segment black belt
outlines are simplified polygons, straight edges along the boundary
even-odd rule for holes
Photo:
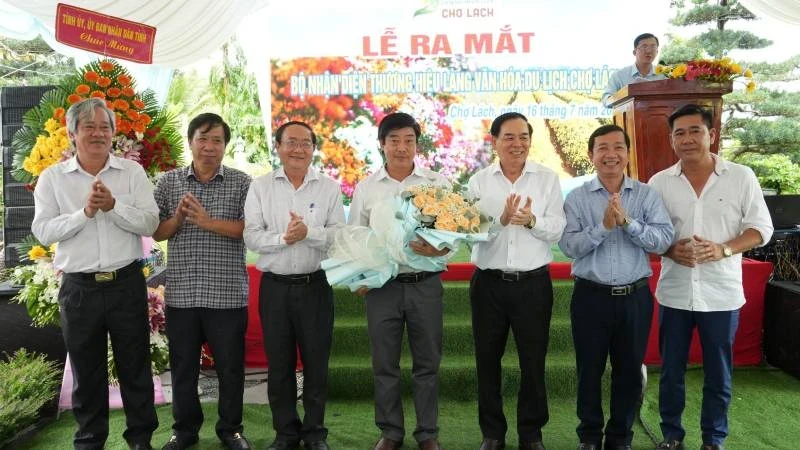
[[[402,273],[397,275],[393,280],[402,283],[416,283],[437,275],[442,272],[411,272],[409,273]]]
[[[479,269],[480,272],[504,281],[514,282],[523,280],[547,274],[549,273],[549,268],[548,264],[543,266],[529,271],[504,271],[497,269]]]
[[[279,282],[292,285],[306,285],[321,281],[326,280],[326,276],[324,270],[319,270],[314,272],[305,274],[298,274],[282,275],[264,271],[262,276],[273,279]]]
[[[606,285],[589,280],[575,277],[576,282],[584,285],[596,291],[613,296],[625,296],[633,293],[639,289],[650,285],[647,277],[638,280],[630,284],[624,285]]]
[[[142,262],[136,259],[135,261],[121,268],[114,271],[88,273],[76,272],[63,274],[66,276],[76,278],[85,281],[93,281],[99,283],[105,283],[121,279],[137,272],[142,272]]]

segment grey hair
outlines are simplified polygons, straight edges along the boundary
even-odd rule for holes
[[[95,108],[102,108],[108,116],[112,132],[112,134],[116,134],[116,117],[114,112],[106,104],[104,99],[92,97],[80,101],[72,105],[68,110],[66,114],[67,130],[73,134],[77,134],[78,125],[80,120],[91,120],[94,116]]]

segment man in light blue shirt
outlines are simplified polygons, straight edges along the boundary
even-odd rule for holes
[[[642,390],[641,367],[647,345],[653,311],[653,300],[648,281],[652,274],[648,253],[663,254],[671,245],[674,233],[671,221],[660,195],[650,187],[625,175],[630,142],[623,129],[615,125],[603,125],[593,132],[589,139],[589,154],[598,176],[569,193],[565,201],[566,227],[559,244],[564,254],[573,259],[572,272],[575,278],[571,307],[572,328],[578,376],[577,412],[580,423],[576,430],[580,441],[579,450],[599,450],[605,435],[605,450],[629,450],[633,436],[632,427],[638,398]],[[605,428],[601,400],[601,380],[609,356],[612,370],[611,401],[610,416]]]
[[[664,75],[655,73],[655,67],[654,62],[658,53],[659,41],[655,35],[649,33],[645,33],[635,37],[633,53],[635,57],[635,64],[628,66],[617,71],[609,78],[608,85],[602,97],[602,102],[605,106],[609,106],[610,97],[623,87],[633,83],[665,79]]]

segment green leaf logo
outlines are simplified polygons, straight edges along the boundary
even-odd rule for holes
[[[414,17],[434,12],[439,6],[439,0],[422,0],[422,8],[416,10],[413,16]]]

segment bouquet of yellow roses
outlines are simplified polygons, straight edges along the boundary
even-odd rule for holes
[[[461,244],[488,240],[488,234],[480,230],[491,221],[482,220],[477,208],[472,202],[442,186],[418,185],[410,188],[398,196],[377,204],[372,210],[370,216],[370,227],[346,227],[339,230],[325,260],[321,264],[331,285],[344,285],[355,291],[362,287],[373,288],[380,287],[398,274],[400,266],[407,266],[418,271],[440,272],[446,269],[447,256],[428,257],[417,254],[407,244],[419,236],[438,250],[444,249],[457,250]]]

